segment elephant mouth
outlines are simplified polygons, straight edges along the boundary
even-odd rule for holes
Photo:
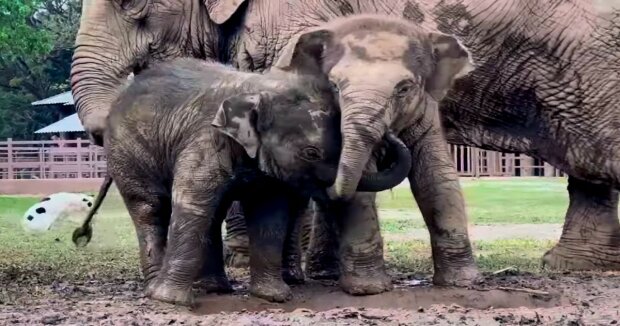
[[[356,191],[361,192],[380,192],[394,187],[400,184],[409,174],[411,168],[412,162],[410,151],[402,141],[395,135],[391,132],[386,132],[383,138],[387,147],[387,157],[392,158],[390,164],[386,164],[384,169],[374,172],[364,172],[357,186]],[[327,194],[331,200],[336,200],[340,199],[335,192],[332,187],[327,189]]]

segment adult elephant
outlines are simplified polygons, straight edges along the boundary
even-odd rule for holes
[[[250,70],[262,70],[273,65],[291,39],[334,18],[360,13],[377,13],[406,18],[417,24],[457,36],[472,53],[478,69],[457,83],[440,107],[445,131],[450,142],[496,150],[522,152],[547,161],[571,174],[569,189],[571,202],[561,242],[544,257],[551,266],[579,269],[619,267],[620,226],[617,219],[618,172],[613,164],[618,138],[613,125],[617,119],[615,110],[619,104],[617,86],[618,63],[613,24],[595,16],[586,0],[563,1],[419,0],[356,1],[338,0],[277,1],[225,0],[218,1],[174,0],[153,2],[149,0],[93,0],[94,4],[85,6],[72,69],[72,88],[80,118],[96,143],[99,138],[108,106],[124,76],[131,71],[137,72],[149,62],[179,56],[210,57]],[[446,158],[445,148],[433,148],[414,141],[410,144],[416,164],[410,177],[413,192],[431,232],[436,283],[466,283],[476,276],[466,228],[464,206],[456,173]],[[345,285],[345,290],[356,293],[372,293],[387,289],[379,234],[359,232],[378,228],[373,196],[358,194],[354,200],[360,204],[341,207],[343,226],[354,226],[353,230],[344,230],[340,253],[344,272],[353,285]],[[347,196],[370,150],[350,145],[357,148],[343,157],[358,164],[343,164],[334,193]],[[343,115],[344,139],[359,137],[375,125],[350,128],[367,109],[374,101],[354,96],[342,108],[358,108]],[[442,139],[441,129],[433,127],[421,136]],[[317,253],[333,252],[329,242],[312,251]],[[325,262],[331,260],[318,254],[312,261]]]
[[[545,160],[569,174],[569,193],[570,203],[560,243],[544,255],[544,262],[553,268],[570,269],[620,269],[620,225],[617,211],[620,182],[620,131],[617,126],[620,122],[620,43],[620,2],[509,0],[327,1],[287,1],[277,4],[267,1],[250,2],[241,40],[241,50],[236,61],[243,69],[264,69],[281,56],[284,42],[301,44],[306,30],[327,25],[337,17],[370,12],[405,18],[427,28],[456,36],[471,53],[476,64],[476,70],[458,81],[440,105],[442,123],[449,142],[500,151],[522,153]],[[367,56],[369,49],[361,37],[347,46],[339,34],[332,39],[325,40],[326,53],[343,52],[340,60],[325,62],[322,73],[327,73],[340,89],[343,116],[342,125],[344,143],[339,174],[334,187],[335,194],[348,196],[386,122],[395,115],[389,94],[392,69],[373,69],[382,66],[352,59]],[[420,145],[428,136],[441,139],[440,130],[430,127],[425,135],[416,134],[416,129],[404,128],[400,135],[410,146],[416,163],[410,176],[413,192],[431,232],[436,282],[467,280],[474,274],[468,272],[468,249],[468,242],[465,237],[451,243],[455,236],[462,235],[464,216],[451,169],[439,150]],[[327,241],[314,252],[329,253],[331,244]],[[448,280],[440,274],[447,266],[455,268]],[[380,84],[367,81],[382,80]],[[384,119],[373,119],[376,114]],[[336,239],[329,234],[325,239]]]

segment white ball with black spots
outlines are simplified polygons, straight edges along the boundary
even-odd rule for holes
[[[93,204],[94,197],[83,194],[77,193],[59,192],[45,197],[39,202],[30,207],[25,213],[23,217],[23,226],[26,231],[47,231],[57,222],[69,216],[75,216],[78,222],[85,217],[85,213],[89,211]],[[78,217],[76,213],[81,213]]]

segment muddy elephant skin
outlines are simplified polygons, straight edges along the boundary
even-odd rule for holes
[[[518,152],[547,161],[569,174],[570,203],[561,240],[543,259],[549,266],[562,269],[620,269],[620,224],[617,217],[618,188],[620,177],[616,161],[620,139],[616,125],[620,100],[618,91],[619,49],[617,42],[620,17],[610,1],[601,17],[592,1],[430,0],[363,0],[207,1],[91,0],[92,4],[84,8],[72,70],[72,87],[80,117],[87,131],[96,134],[102,127],[111,100],[125,75],[155,61],[176,56],[206,57],[230,63],[244,70],[264,70],[278,61],[291,41],[340,17],[362,14],[378,14],[405,19],[416,25],[415,29],[454,35],[473,58],[475,70],[457,80],[439,104],[441,129],[432,121],[424,121],[433,128],[404,128],[399,135],[411,149],[414,164],[409,179],[412,191],[431,234],[436,284],[467,284],[477,277],[466,229],[466,215],[457,175],[447,157],[447,149],[419,145],[439,142],[445,136],[450,143],[508,152]],[[332,234],[333,228],[324,225],[335,213],[320,208],[315,229],[320,241],[312,241],[308,266],[312,275],[329,277],[342,276],[347,291],[361,294],[389,289],[383,267],[382,246],[372,194],[356,193],[352,205],[340,209],[344,229],[340,240]],[[343,164],[336,193],[349,193],[367,156],[370,170],[375,153],[360,150],[345,159],[357,164]],[[370,110],[360,109],[343,115],[344,138],[367,138],[369,144],[380,132],[372,122],[367,129],[348,127]],[[367,107],[391,107],[360,97]],[[370,69],[366,75],[369,80],[380,80],[384,75],[374,76]],[[241,235],[245,230],[240,224],[226,223],[235,226]],[[384,125],[393,121],[384,118]],[[364,42],[367,54],[369,42]],[[394,84],[389,80],[383,87]],[[334,64],[326,61],[324,67]],[[374,283],[367,279],[382,280]]]
[[[507,152],[523,153],[546,161],[568,174],[570,202],[560,242],[542,258],[545,265],[557,269],[594,270],[620,270],[620,227],[617,210],[620,171],[618,163],[620,132],[615,124],[620,118],[619,52],[620,4],[616,1],[600,1],[598,7],[590,0],[562,1],[456,0],[334,1],[310,0],[281,2],[249,1],[244,24],[246,32],[241,35],[236,64],[245,69],[260,70],[275,64],[285,53],[286,46],[309,30],[325,27],[341,16],[353,17],[363,13],[375,13],[406,19],[422,28],[455,36],[472,57],[476,69],[456,81],[440,103],[440,116],[443,132],[449,143]],[[414,147],[422,137],[441,138],[442,130],[428,129],[426,136],[416,133],[425,128],[404,129],[399,135],[412,150],[414,165],[409,179],[413,193],[431,233],[436,283],[455,283],[472,278],[469,242],[466,238],[465,212],[455,174],[450,164],[426,146]],[[342,126],[344,143],[343,155],[346,151],[348,137],[378,133],[371,123],[365,128],[353,128],[357,121],[368,121],[367,115],[370,109],[358,109],[360,101],[377,105],[379,95],[374,95],[370,101],[359,95],[352,102],[356,112],[350,115],[343,104]],[[340,247],[341,254],[351,240],[344,238],[344,244],[333,243],[310,250],[322,253],[335,253],[329,246]],[[334,62],[325,62],[324,70],[337,85],[343,72],[333,70]],[[364,75],[369,80],[385,79],[385,69],[376,74],[365,64]],[[324,255],[314,258],[322,269],[336,259],[326,259]],[[358,154],[348,158],[359,166],[368,154]],[[349,85],[339,85],[342,100]],[[360,42],[369,54],[368,42]],[[262,41],[268,37],[274,41],[269,43]]]
[[[191,284],[201,271],[206,284],[219,291],[231,289],[223,270],[221,222],[233,200],[239,199],[243,205],[254,254],[250,250],[251,280],[251,293],[269,300],[282,301],[290,298],[290,290],[282,278],[282,258],[290,223],[305,208],[310,197],[320,198],[325,189],[334,182],[341,144],[337,101],[326,79],[285,72],[275,68],[264,74],[240,72],[229,66],[195,59],[183,58],[155,65],[136,76],[113,103],[104,137],[110,177],[115,181],[136,227],[139,244],[142,270],[147,283],[146,292],[153,298],[163,301],[184,304],[192,303]],[[360,190],[394,186],[403,180],[411,164],[406,147],[393,136],[387,136],[386,141],[399,159],[391,168],[363,176]],[[251,178],[247,180],[241,172],[249,169]],[[293,278],[302,272],[287,273]],[[102,186],[109,187],[109,180]]]

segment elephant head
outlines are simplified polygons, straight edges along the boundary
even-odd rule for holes
[[[236,95],[225,100],[218,110],[212,124],[218,131],[226,135],[242,146],[249,157],[257,160],[259,169],[267,175],[283,181],[297,189],[310,195],[323,194],[326,188],[335,182],[341,147],[341,136],[339,130],[340,119],[336,99],[332,96],[317,97],[309,96],[302,91],[290,90],[283,92],[264,92]],[[358,191],[380,191],[393,187],[402,181],[405,176],[402,171],[410,168],[410,156],[406,148],[398,147],[399,142],[388,136],[387,140],[400,162],[390,169],[374,173],[363,174],[359,183]]]
[[[232,16],[243,1],[228,0],[83,0],[82,13],[71,70],[71,86],[79,117],[94,144],[102,145],[102,135],[111,103],[118,93],[126,78],[131,73],[137,73],[151,62],[186,56],[203,58],[208,57],[216,57],[217,53],[209,53],[210,49],[217,49],[224,41],[214,36],[219,34],[212,31],[216,24],[224,23]]]
[[[435,114],[440,100],[444,97],[455,79],[466,74],[473,69],[468,52],[454,37],[426,30],[408,21],[377,15],[358,15],[338,19],[296,37],[284,49],[275,66],[286,71],[292,70],[307,74],[327,75],[339,93],[341,113],[341,129],[343,144],[336,180],[331,189],[334,198],[348,198],[353,195],[365,167],[375,146],[388,131],[397,134],[405,128],[414,126],[428,114]]]

